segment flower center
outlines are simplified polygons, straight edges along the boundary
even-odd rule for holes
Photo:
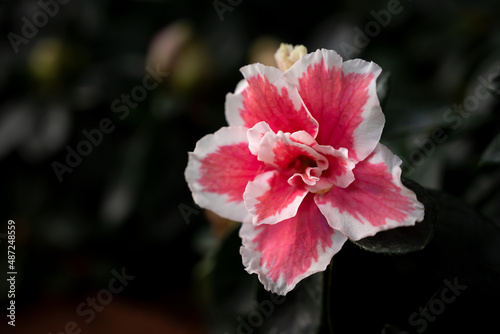
[[[322,194],[326,193],[332,189],[333,187],[332,185],[331,187],[327,188],[317,191],[312,191],[313,193],[318,194]]]
[[[303,155],[299,155],[296,159],[289,164],[288,168],[292,170],[300,173],[304,173],[305,172],[307,167],[318,167],[317,163],[311,158]]]

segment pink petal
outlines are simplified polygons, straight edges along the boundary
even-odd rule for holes
[[[356,240],[373,235],[380,231],[402,226],[410,226],[424,219],[424,207],[417,199],[415,193],[404,186],[401,181],[401,160],[383,145],[379,144],[371,155],[365,160],[357,164],[354,170],[355,181],[345,189],[334,187],[327,193],[316,195],[315,200],[319,208],[333,228],[340,231],[352,240]]]
[[[372,152],[379,140],[385,120],[376,93],[376,79],[381,71],[380,67],[372,62],[367,62],[359,59],[342,62],[342,58],[334,51],[322,49],[304,56],[299,60],[284,74],[287,80],[296,87],[305,105],[310,113],[318,122],[319,126],[318,135],[316,139],[319,144],[332,146],[336,149],[347,148],[349,152],[349,157],[358,161],[362,160]]]
[[[313,161],[317,164],[318,168],[322,170],[326,169],[328,166],[327,160],[323,156],[307,145],[296,141],[297,137],[304,137],[306,143],[313,144],[315,143],[311,136],[302,131],[290,135],[279,131],[277,134],[271,131],[265,134],[261,139],[257,154],[259,160],[283,170],[291,168],[290,165],[296,163],[299,157]]]
[[[266,172],[257,176],[253,181],[249,182],[243,195],[246,206],[248,210],[253,216],[252,223],[256,225],[265,224],[275,224],[291,217],[295,216],[302,200],[306,196],[308,191],[303,187],[298,187],[288,183],[289,176],[281,174],[280,172],[275,170]]]
[[[266,289],[278,294],[284,295],[295,287],[299,281],[317,272],[325,270],[333,255],[337,253],[347,239],[344,235],[330,227],[325,218],[318,209],[313,200],[314,195],[310,194],[303,201],[295,217],[289,219],[274,225],[265,225],[255,226],[249,223],[243,223],[240,232],[243,245],[240,250],[243,258],[243,263],[249,273],[256,273]]]
[[[317,144],[317,143],[313,137],[308,133],[304,131],[298,131],[291,134],[290,135],[290,139],[295,142],[305,144],[303,145],[311,146],[311,147]]]
[[[288,184],[298,186],[302,185],[310,192],[321,192],[335,186],[346,187],[355,179],[352,170],[355,165],[355,161],[348,158],[347,149],[343,148],[336,150],[330,146],[318,145],[312,136],[303,130],[290,134],[279,131],[277,134],[270,130],[266,122],[260,122],[247,132],[252,153],[257,154],[258,160],[263,161],[266,165],[275,167],[284,177],[289,175]]]
[[[247,136],[249,143],[249,150],[250,150],[252,154],[257,155],[259,150],[261,141],[265,134],[271,131],[272,131],[268,124],[265,122],[259,122],[254,126],[247,131]]]
[[[247,129],[243,127],[225,127],[212,134],[208,135],[199,140],[194,151],[189,154],[188,165],[185,172],[185,176],[193,195],[194,200],[199,206],[213,211],[223,217],[237,221],[249,220],[250,216],[243,201],[243,194],[248,183],[267,168],[248,150]]]
[[[307,189],[312,192],[318,192],[328,188],[333,185],[334,186],[344,188],[350,185],[355,179],[353,171],[355,167],[355,161],[348,158],[348,154],[347,149],[343,148],[336,150],[330,146],[317,145],[313,148],[320,153],[328,160],[328,169],[322,172],[321,179],[313,188]]]
[[[229,93],[226,97],[226,118],[229,125],[251,127],[264,120],[271,128],[275,132],[281,131],[290,133],[302,130],[306,131],[314,137],[317,133],[318,124],[303,106],[300,98],[295,88],[291,86],[284,79],[283,74],[279,69],[259,64],[254,64],[243,67],[241,70],[247,82],[239,83],[234,94]]]

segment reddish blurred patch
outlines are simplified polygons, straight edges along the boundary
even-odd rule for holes
[[[210,224],[211,230],[214,236],[219,239],[223,239],[227,234],[235,228],[241,224],[221,217],[212,211],[208,210],[204,210],[206,217]]]
[[[116,298],[100,312],[96,312],[95,318],[88,325],[85,321],[86,317],[79,316],[76,311],[77,306],[87,298],[85,297],[75,300],[70,300],[62,298],[45,298],[26,309],[18,311],[16,315],[16,327],[7,326],[7,320],[0,323],[1,333],[24,334],[31,334],[35,333],[44,334],[80,334],[84,333],[99,334],[107,334],[111,333],[130,334],[144,333],[153,334],[202,334],[207,333],[200,315],[192,303],[188,301],[186,297],[179,297],[168,300],[159,305],[148,303],[132,301],[116,296]],[[76,324],[71,328],[70,321]]]

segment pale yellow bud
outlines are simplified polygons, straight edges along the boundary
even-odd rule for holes
[[[306,47],[302,45],[298,45],[294,47],[290,44],[282,43],[279,48],[276,52],[274,56],[279,69],[284,72],[289,69],[292,65],[302,57],[308,53]]]

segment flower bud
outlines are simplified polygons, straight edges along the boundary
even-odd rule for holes
[[[290,44],[282,43],[279,48],[276,52],[274,56],[279,69],[284,72],[290,68],[294,63],[307,54],[307,49],[302,45],[298,45],[294,47]]]

